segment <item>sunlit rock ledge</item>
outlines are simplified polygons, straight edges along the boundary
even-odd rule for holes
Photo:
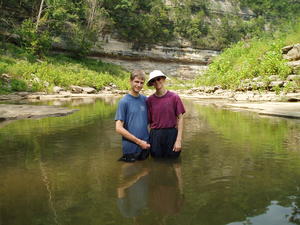
[[[98,42],[92,50],[88,57],[94,59],[98,59],[104,62],[116,64],[121,66],[129,71],[132,71],[136,69],[141,69],[148,73],[156,69],[160,70],[172,77],[175,77],[187,79],[192,79],[207,70],[207,67],[211,62],[220,52],[216,50],[202,49],[193,48],[188,44],[180,43],[175,45],[169,46],[154,45],[151,49],[145,49],[142,51],[132,50],[132,44],[127,42],[115,39],[110,35],[106,35],[103,40],[101,37]],[[67,46],[63,41],[58,39],[53,46],[55,50],[54,52],[68,52]]]
[[[18,104],[19,105],[11,104],[0,104],[0,121],[13,120],[31,118],[55,117],[56,117],[68,115],[78,110],[75,109],[71,109],[54,106],[42,106]]]
[[[255,112],[259,114],[259,115],[270,116],[282,117],[296,119],[300,119],[300,103],[280,102],[269,102],[265,103],[242,103],[226,104],[225,107],[227,107],[231,110],[237,111],[241,111],[243,110]]]
[[[173,62],[190,63],[194,63],[203,65],[207,65],[211,62],[212,58],[218,55],[219,51],[203,49],[197,49],[189,47],[173,47],[161,46],[157,45],[152,47],[151,50],[136,51],[131,49],[130,44],[112,39],[100,48],[94,48],[92,52],[91,56],[103,56],[117,58],[121,59],[142,60],[149,60],[159,62]]]

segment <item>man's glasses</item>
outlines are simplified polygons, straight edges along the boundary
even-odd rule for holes
[[[159,77],[152,79],[152,83],[155,83],[156,81],[160,81],[162,78],[163,77]]]

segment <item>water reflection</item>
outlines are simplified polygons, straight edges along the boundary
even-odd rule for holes
[[[162,221],[168,216],[179,214],[183,205],[184,200],[183,193],[183,183],[181,171],[181,166],[180,162],[167,162],[159,161],[155,163],[157,164],[152,164],[152,169],[150,175],[151,180],[150,187],[150,196],[149,205],[152,210],[156,213],[162,216]],[[164,221],[160,224],[165,224]]]
[[[124,217],[133,218],[135,219],[147,205],[148,198],[149,174],[149,170],[144,164],[138,163],[124,163],[122,166],[122,171],[120,177],[120,184],[117,190],[117,195],[118,199],[117,202],[119,209],[121,213]]]
[[[271,201],[277,200],[282,207],[288,205],[286,198],[290,195],[299,196],[299,152],[292,151],[286,146],[293,146],[300,130],[299,121],[274,118],[262,118],[253,113],[239,113],[221,109],[199,105],[192,105],[193,111],[199,117],[191,115],[193,120],[188,120],[185,129],[187,141],[184,147],[189,149],[189,154],[184,155],[185,168],[191,168],[185,170],[185,180],[194,181],[185,185],[185,190],[189,190],[187,198],[195,200],[190,205],[191,215],[196,215],[188,219],[190,224],[197,224],[196,220],[208,222],[203,224],[225,224],[235,221],[241,221],[265,213],[266,209]],[[285,215],[280,215],[286,220]],[[293,134],[298,131],[297,136]],[[196,127],[191,124],[196,124]]]
[[[0,225],[47,225],[57,224],[68,225],[129,224],[150,225],[158,224],[169,225],[185,225],[288,224],[299,224],[300,190],[300,156],[299,147],[300,121],[280,118],[260,117],[253,113],[235,112],[186,101],[187,113],[185,117],[183,150],[180,163],[150,160],[128,164],[117,161],[121,153],[121,137],[114,132],[114,117],[117,99],[94,99],[67,101],[60,103],[65,106],[80,110],[66,117],[16,121],[0,127]],[[55,101],[47,104],[60,104]]]
[[[260,215],[252,217],[247,218],[246,221],[229,223],[228,225],[259,225],[263,224],[278,225],[285,225],[300,224],[299,217],[300,216],[291,215],[291,211],[295,210],[294,209],[293,207],[288,207],[280,206],[277,201],[272,201],[268,207],[267,208],[266,212]],[[295,208],[296,207],[294,203],[292,204]]]
[[[152,219],[155,224],[160,224],[164,225],[168,224],[167,221],[171,216],[178,215],[180,212],[184,202],[183,185],[181,170],[181,162],[163,161],[148,161],[150,162],[122,163],[121,168],[120,183],[117,189],[117,204],[121,214],[127,218],[132,218],[134,224],[145,224],[141,222],[147,214],[153,215]]]

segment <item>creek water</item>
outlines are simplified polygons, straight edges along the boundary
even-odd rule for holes
[[[72,100],[66,102],[52,101],[47,104],[64,106],[80,110],[69,116],[47,118],[36,120],[22,120],[0,125],[0,225],[121,225],[242,225],[246,224],[261,225],[275,225],[300,224],[300,121],[273,117],[259,117],[256,113],[235,112],[218,108],[211,104],[206,105],[191,101],[184,101],[187,110],[184,123],[184,132],[183,151],[179,161],[157,161],[150,159],[129,164],[117,161],[121,154],[121,137],[114,131],[114,116],[118,100],[113,98]]]

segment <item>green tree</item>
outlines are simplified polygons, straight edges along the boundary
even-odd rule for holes
[[[299,15],[300,11],[300,5],[299,1],[295,0],[240,0],[242,6],[247,7],[248,7],[253,10],[255,14],[266,17],[273,20],[276,19],[281,19],[283,18],[288,19],[294,16],[295,16]]]
[[[168,10],[161,0],[149,1],[151,0],[105,0],[104,5],[113,21],[114,29],[118,31],[118,36],[123,39],[132,43],[133,43],[133,49],[140,50],[147,48],[151,48],[152,45],[156,43],[163,43],[173,38],[173,25],[169,18],[168,14]]]
[[[23,22],[15,31],[18,35],[19,43],[22,47],[30,53],[33,54],[44,55],[42,54],[48,53],[47,52],[51,45],[51,38],[49,32],[46,30],[42,31],[36,28],[36,24],[30,19],[27,19],[23,21]]]

